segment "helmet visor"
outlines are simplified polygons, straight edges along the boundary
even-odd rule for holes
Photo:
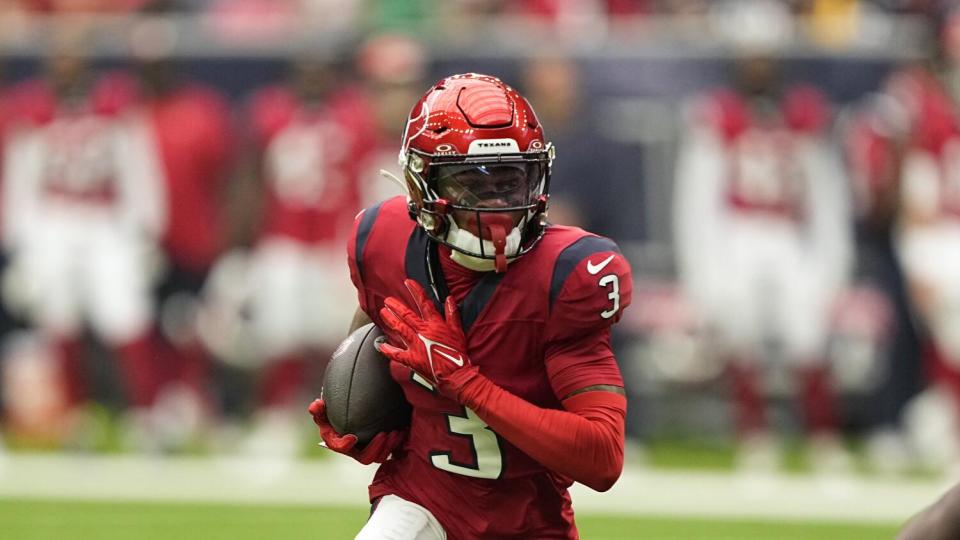
[[[540,192],[543,178],[542,163],[530,161],[511,163],[486,163],[438,165],[435,178],[438,196],[456,206],[494,209],[523,207],[532,204]]]

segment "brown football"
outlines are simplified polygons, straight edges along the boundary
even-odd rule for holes
[[[388,359],[379,352],[377,343],[387,338],[375,324],[371,323],[356,330],[341,343],[333,354],[324,374],[322,397],[325,401],[327,417],[334,429],[341,435],[352,433],[357,436],[359,445],[364,445],[378,433],[409,427],[411,410],[399,384],[391,378]]]

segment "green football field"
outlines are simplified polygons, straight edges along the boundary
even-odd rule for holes
[[[250,539],[351,539],[364,522],[367,513],[361,508],[276,506],[270,505],[258,506],[191,504],[26,501],[0,500],[0,539],[22,540],[167,539],[239,540]],[[788,522],[739,521],[634,517],[605,517],[584,515],[578,518],[582,537],[586,540],[701,539],[853,540],[892,539],[897,527],[870,525]]]

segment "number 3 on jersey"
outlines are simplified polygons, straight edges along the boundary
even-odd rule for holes
[[[609,274],[601,277],[598,283],[599,287],[609,288],[608,298],[613,302],[611,308],[600,313],[601,317],[605,319],[608,319],[614,316],[620,309],[620,296],[619,277],[615,274]]]
[[[439,469],[453,473],[476,478],[489,479],[496,479],[501,476],[503,468],[503,460],[498,437],[487,424],[480,419],[473,410],[463,407],[464,415],[446,414],[448,427],[451,435],[471,438],[471,449],[474,455],[474,463],[457,463],[452,460],[452,452],[435,451],[430,453],[430,459],[433,465]]]

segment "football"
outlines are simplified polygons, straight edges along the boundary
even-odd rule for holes
[[[364,445],[378,433],[408,427],[410,422],[411,407],[405,398],[400,385],[391,378],[388,359],[379,352],[377,343],[387,338],[379,327],[371,323],[356,330],[341,343],[331,357],[325,372],[321,394],[325,402],[327,418],[338,434],[356,434],[360,446]]]

